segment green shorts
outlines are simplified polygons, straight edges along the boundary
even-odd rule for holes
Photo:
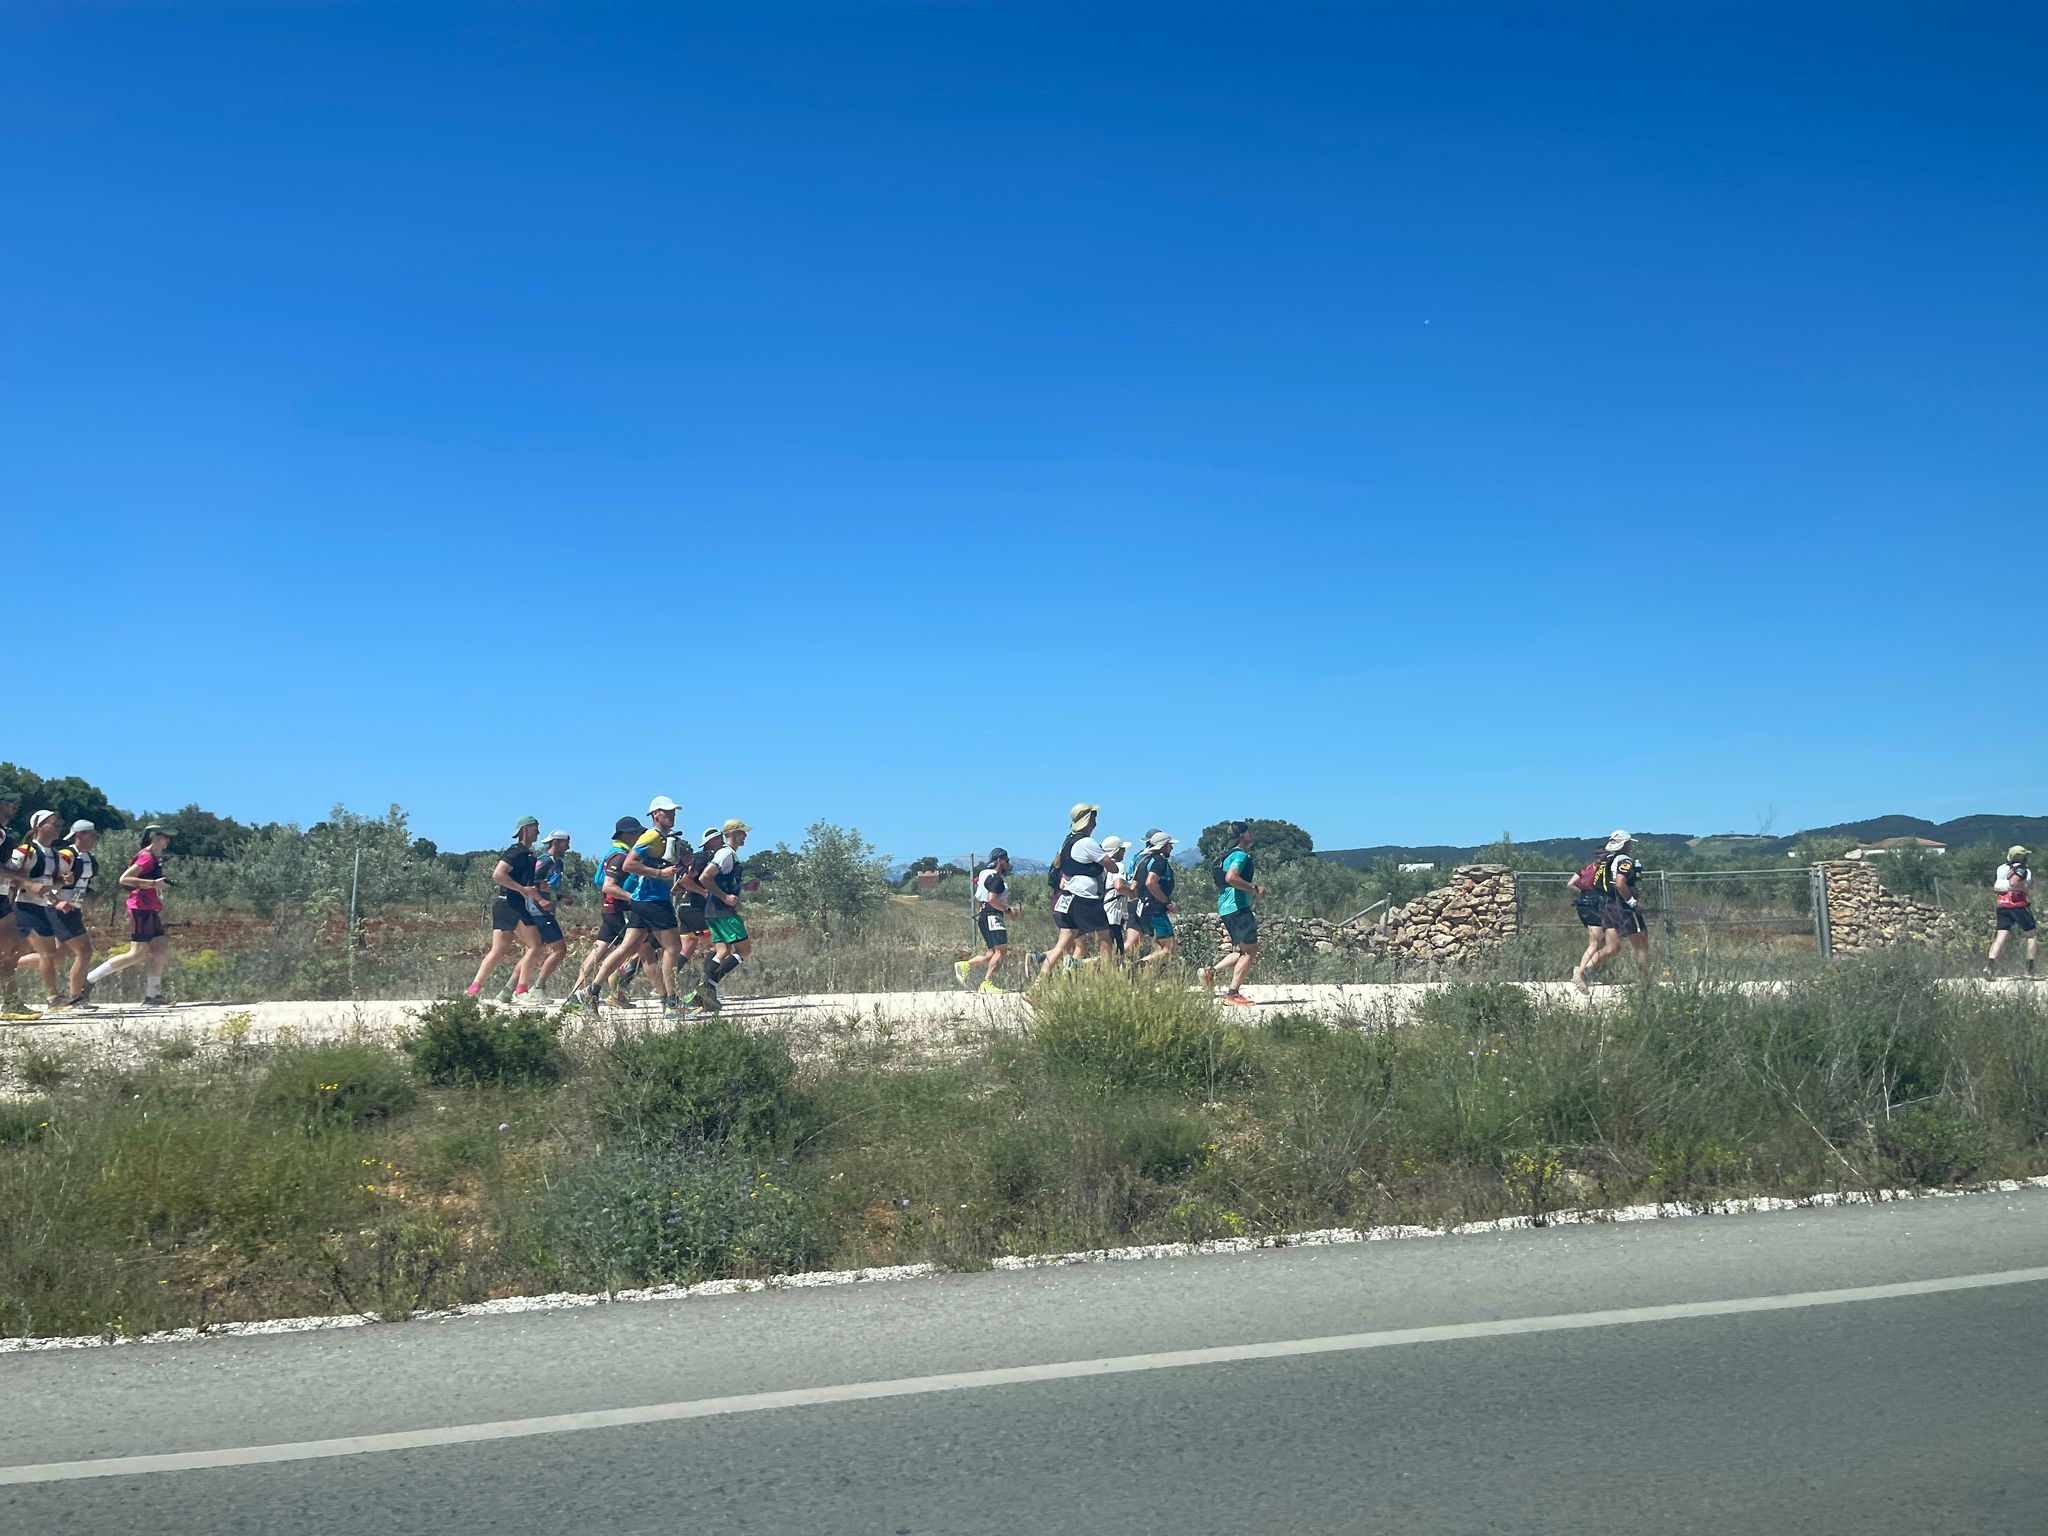
[[[711,917],[708,926],[710,935],[714,941],[721,944],[736,945],[747,940],[747,933],[743,919],[737,915]]]

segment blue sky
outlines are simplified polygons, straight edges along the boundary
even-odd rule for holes
[[[16,599],[65,617],[38,653],[16,640],[11,758],[96,780],[121,803],[297,820],[397,801],[444,847],[493,843],[527,809],[591,842],[656,791],[682,799],[687,823],[744,814],[770,843],[821,817],[856,824],[894,855],[1053,843],[1071,800],[1098,799],[1125,835],[1251,813],[1299,820],[1326,846],[1647,828],[1781,830],[1879,812],[2043,811],[2037,603],[2022,593],[2039,565],[2048,312],[2048,112],[2033,74],[2048,27],[2025,7],[1282,6],[56,5],[35,0],[0,19],[0,185],[11,229],[0,249],[0,493],[18,553]]]

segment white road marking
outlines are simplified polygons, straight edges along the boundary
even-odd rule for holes
[[[2048,1281],[2048,1266],[1880,1285],[1453,1324],[1041,1364],[767,1392],[332,1439],[0,1467],[0,1485],[17,1485],[338,1458],[814,1406],[1017,1385],[1474,1339],[1530,1335],[1916,1297]]]

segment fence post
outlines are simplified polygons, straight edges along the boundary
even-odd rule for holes
[[[1811,869],[1810,880],[1813,904],[1815,932],[1819,957],[1824,961],[1830,959],[1832,954],[1831,935],[1828,913],[1826,865],[1817,862]]]

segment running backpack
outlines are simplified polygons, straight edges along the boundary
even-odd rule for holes
[[[1579,894],[1582,896],[1594,893],[1599,888],[1600,878],[1604,860],[1596,860],[1582,867],[1577,873],[1576,877],[1579,885]]]

